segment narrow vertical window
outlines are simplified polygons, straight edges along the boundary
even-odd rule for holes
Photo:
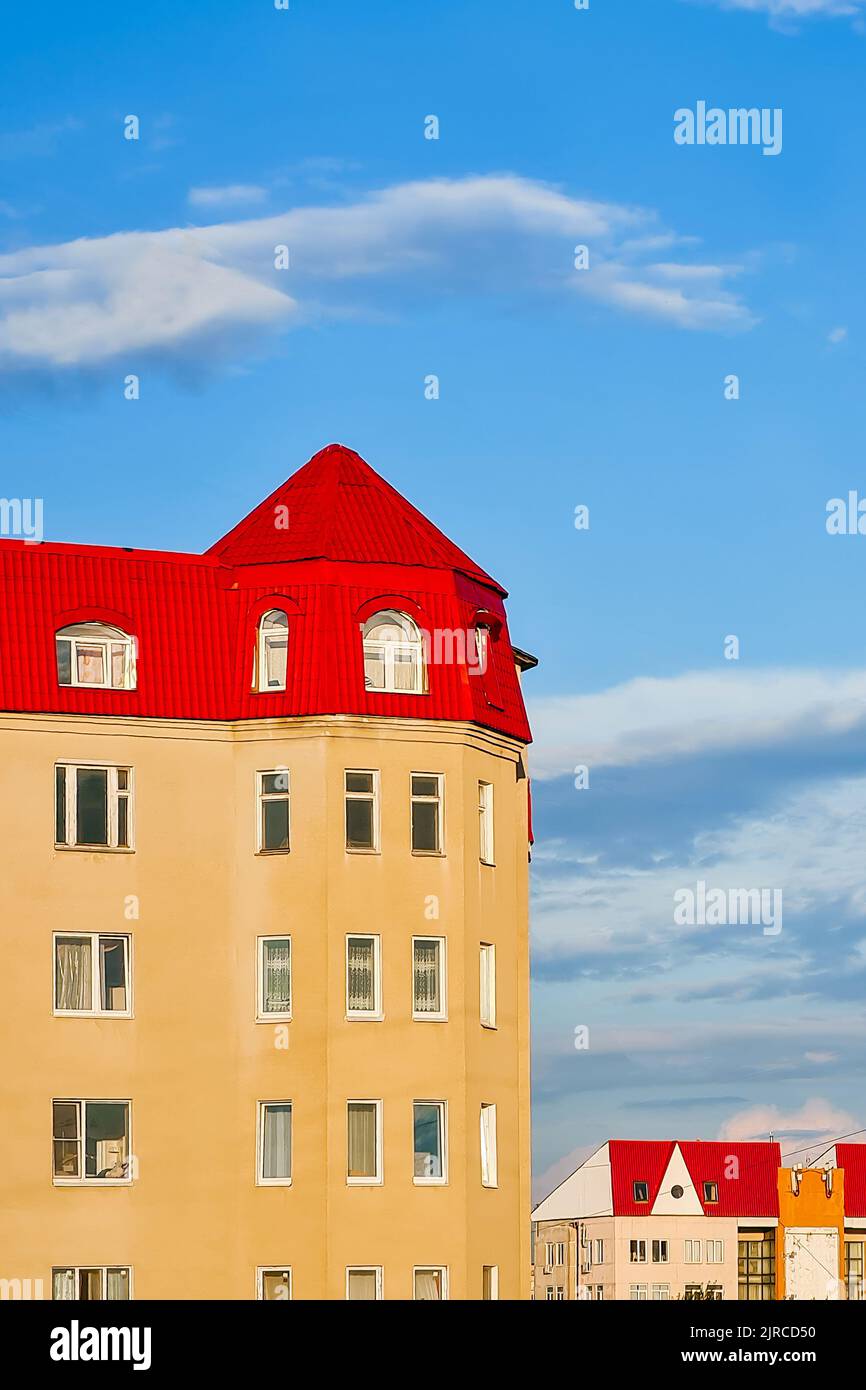
[[[380,1131],[381,1127],[381,1101],[356,1101],[347,1103],[347,1180],[349,1184],[366,1184],[379,1183],[381,1179]]]
[[[498,1187],[498,1181],[496,1107],[494,1103],[482,1103],[480,1115],[481,1163],[482,1184],[487,1187]]]
[[[375,936],[348,935],[346,939],[346,1014],[353,1018],[377,1019],[381,1017],[380,937]]]
[[[289,937],[263,937],[258,939],[259,985],[257,1014],[259,1018],[273,1021],[279,1018],[290,1019],[292,1009],[291,970],[291,941]]]
[[[108,770],[104,768],[81,768],[76,768],[76,844],[83,845],[107,846],[109,842],[108,817]]]
[[[478,786],[479,846],[479,856],[482,863],[489,865],[494,865],[493,787],[491,783],[479,781]]]
[[[443,779],[440,774],[411,773],[411,847],[413,853],[420,854],[440,855],[442,851],[442,789]]]
[[[259,692],[286,690],[288,635],[288,619],[285,611],[274,609],[264,614],[259,623],[254,688]]]
[[[495,946],[489,943],[481,943],[480,948],[480,1020],[482,1025],[489,1028],[496,1028],[496,969]]]
[[[445,1155],[445,1103],[440,1101],[415,1101],[413,1105],[414,1159],[414,1181],[416,1185],[445,1183],[446,1178]]]
[[[499,1299],[499,1273],[498,1266],[494,1265],[483,1265],[482,1288],[482,1299],[485,1301],[494,1301]]]
[[[346,1268],[346,1299],[350,1301],[374,1301],[382,1299],[382,1267],[362,1267]]]
[[[259,813],[258,818],[258,848],[260,853],[271,853],[288,852],[290,848],[290,782],[288,768],[257,772]]]
[[[377,851],[378,845],[378,773],[373,771],[346,770],[345,775],[345,797],[346,849],[350,851]]]
[[[257,1299],[264,1301],[290,1301],[292,1297],[292,1272],[289,1266],[281,1268],[262,1268],[258,1269],[257,1288]]]
[[[260,1184],[289,1185],[292,1178],[292,1102],[278,1102],[259,1103],[259,1147],[258,1180]]]
[[[446,1016],[445,961],[445,939],[434,937],[415,937],[413,941],[413,962],[412,999],[413,1017],[420,1020],[443,1021]]]

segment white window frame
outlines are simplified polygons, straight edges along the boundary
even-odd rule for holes
[[[443,1022],[448,1020],[447,975],[447,937],[429,934],[412,936],[411,976],[410,983],[413,1021],[426,1022]],[[439,986],[441,1009],[436,1012],[416,1012],[415,1001],[415,942],[435,942],[439,944]]]
[[[444,799],[444,774],[439,773],[412,771],[410,775],[410,848],[412,854],[421,857],[445,857]],[[412,828],[413,810],[415,803],[436,805],[436,847],[432,850],[416,849],[412,841],[413,833]],[[437,793],[433,796],[416,794],[413,789],[413,781],[414,777],[422,777],[437,781]]]
[[[648,1284],[633,1284],[629,1286],[629,1301],[648,1301]]]
[[[281,1187],[293,1185],[295,1134],[294,1126],[295,1116],[295,1105],[290,1098],[284,1099],[272,1099],[256,1102],[257,1109],[256,1122],[257,1137],[256,1144],[256,1186],[274,1186]],[[291,1138],[289,1158],[290,1177],[267,1178],[263,1175],[264,1161],[264,1134],[266,1109],[276,1106],[289,1107],[291,1111]]]
[[[101,1278],[101,1287],[103,1291],[103,1297],[97,1301],[128,1302],[134,1301],[134,1267],[130,1265],[120,1264],[70,1266],[58,1264],[51,1267],[51,1301],[63,1302],[70,1301],[79,1301],[79,1276],[86,1271],[99,1271]],[[125,1271],[128,1278],[129,1299],[125,1300],[108,1300],[106,1296],[107,1292],[108,1271]],[[54,1300],[54,1275],[68,1272],[72,1272],[75,1282],[75,1300]]]
[[[347,1266],[345,1272],[345,1300],[349,1302],[349,1294],[350,1276],[355,1273],[362,1274],[376,1274],[376,1288],[375,1301],[382,1301],[384,1297],[384,1280],[383,1267],[374,1265],[361,1265],[359,1266]]]
[[[51,1169],[53,1186],[72,1187],[123,1187],[132,1185],[134,1165],[132,1101],[128,1098],[54,1096],[51,1100]],[[87,1122],[87,1105],[116,1105],[127,1106],[127,1176],[118,1178],[89,1177],[85,1175],[86,1161],[85,1149]],[[54,1135],[54,1104],[73,1105],[78,1108],[78,1136],[76,1142],[78,1146],[78,1176],[68,1177],[55,1174]],[[115,1268],[126,1267],[112,1265],[107,1267]],[[88,1265],[80,1268],[97,1268]],[[58,1268],[71,1268],[68,1266],[58,1266]]]
[[[481,1177],[482,1186],[493,1189],[498,1187],[497,1105],[493,1102],[482,1102],[480,1109],[480,1131]]]
[[[670,1244],[668,1239],[664,1238],[653,1238],[650,1251],[652,1263],[656,1263],[665,1264],[670,1262]],[[654,1247],[658,1247],[658,1258],[656,1258]]]
[[[482,942],[479,948],[479,1000],[480,1022],[482,1027],[495,1030],[497,1026],[496,1018],[496,948],[494,943]]]
[[[482,1301],[499,1301],[499,1269],[498,1265],[482,1265]],[[485,1276],[487,1271],[489,1271],[489,1277],[490,1291],[489,1298],[485,1299]]]
[[[365,689],[373,694],[421,695],[427,693],[426,665],[423,639],[417,625],[409,615],[395,609],[385,609],[373,614],[361,624]],[[398,688],[395,679],[395,656],[410,654],[413,683],[410,688]],[[385,623],[402,628],[405,640],[397,641],[372,639],[367,636],[367,630]],[[378,686],[367,685],[366,663],[368,654],[381,656],[384,685]]]
[[[360,1186],[381,1186],[384,1180],[383,1167],[383,1100],[366,1097],[352,1097],[346,1101],[346,1185],[351,1187]],[[376,1176],[350,1176],[348,1171],[349,1167],[349,1108],[354,1105],[375,1106],[375,1148]]]
[[[284,693],[287,687],[289,627],[288,614],[284,609],[272,608],[263,613],[258,621],[257,631],[255,671],[253,689],[254,693]],[[286,676],[282,683],[272,685],[265,683],[268,667],[268,643],[275,637],[281,640],[284,634],[286,649]],[[274,611],[286,618],[285,624],[270,624],[266,626],[266,621]]]
[[[706,1255],[706,1263],[719,1264],[724,1264],[724,1241],[712,1238],[708,1238],[705,1243]]]
[[[651,1285],[651,1296],[650,1301],[670,1301],[670,1283],[655,1283]]]
[[[594,1240],[595,1248],[595,1264],[599,1265],[604,1263],[604,1238],[598,1238]]]
[[[135,848],[135,824],[134,769],[130,765],[81,760],[60,759],[54,764],[55,834],[54,846],[56,850],[95,853],[133,853]],[[78,843],[76,839],[77,805],[77,774],[78,769],[104,771],[107,775],[107,844]],[[56,840],[57,820],[57,773],[63,769],[65,785],[65,819],[66,841]],[[119,802],[123,798],[127,804],[127,845],[119,845]],[[127,787],[122,789],[118,787],[118,775],[121,771],[127,773]]]
[[[414,1099],[412,1103],[413,1145],[413,1185],[418,1186],[445,1186],[448,1182],[448,1111],[447,1101],[441,1100]],[[415,1108],[418,1104],[436,1107],[439,1113],[439,1136],[442,1177],[431,1177],[415,1176],[414,1171],[414,1136]]]
[[[345,768],[344,773],[344,830],[345,852],[352,855],[379,854],[381,841],[380,828],[380,770],[368,768]],[[372,814],[373,846],[349,846],[348,841],[348,830],[346,810],[349,800],[372,802],[373,809]],[[372,776],[372,792],[348,791],[347,780],[350,774]]]
[[[293,1301],[293,1274],[291,1265],[275,1265],[271,1264],[256,1267],[256,1301]],[[279,1300],[264,1300],[264,1275],[277,1273],[287,1277],[288,1298]]]
[[[436,1273],[440,1275],[441,1301],[449,1301],[449,1266],[415,1265],[413,1269],[413,1301],[417,1301],[416,1290],[416,1276],[420,1273]]]
[[[257,824],[256,839],[257,853],[261,855],[284,855],[291,852],[292,836],[292,827],[291,782],[289,769],[285,767],[256,770],[256,810]],[[286,848],[265,848],[264,826],[265,806],[268,802],[287,802],[288,844]],[[278,791],[268,793],[264,789],[264,779],[271,776],[285,777],[286,786]]]
[[[489,866],[495,866],[494,812],[494,788],[492,783],[479,779],[478,784],[479,855],[479,861],[483,864]]]
[[[689,1264],[699,1264],[703,1263],[703,1244],[702,1239],[688,1238],[684,1240],[684,1263]]]
[[[291,1022],[294,997],[293,961],[292,938],[286,933],[274,933],[257,937],[256,950],[256,1022],[267,1023]],[[264,1007],[265,997],[264,967],[265,961],[265,944],[272,941],[288,942],[289,960],[289,991],[290,995],[288,1011],[267,1012]]]
[[[129,1019],[133,1017],[133,939],[131,933],[68,931],[54,931],[52,935],[53,969],[52,974],[52,1011],[54,1016],[72,1018],[106,1018]],[[87,1009],[62,1009],[57,1006],[58,942],[69,938],[89,942],[91,953],[91,1007]],[[100,968],[101,960],[100,943],[103,939],[123,941],[127,1004],[125,1010],[106,1010],[99,1007],[102,994]]]
[[[384,1020],[382,994],[382,964],[381,935],[370,932],[354,932],[345,934],[345,1016],[347,1021],[354,1022],[375,1021],[379,1022]],[[373,944],[374,1006],[372,1010],[350,1009],[349,998],[349,946],[353,940],[371,940]]]
[[[643,1264],[648,1262],[648,1257],[647,1240],[644,1238],[629,1238],[629,1264]]]
[[[71,688],[100,690],[132,691],[136,689],[137,680],[136,659],[136,638],[113,625],[96,620],[91,623],[85,620],[55,632],[55,670],[59,687],[63,689]],[[77,649],[79,645],[83,647],[101,647],[103,654],[103,673],[108,678],[99,683],[77,680]],[[61,641],[68,642],[70,646],[70,682],[61,682],[59,678],[59,664],[57,658],[57,644]],[[111,679],[113,646],[121,646],[123,650],[123,679],[120,685],[114,685]],[[82,632],[73,633],[72,628],[93,627],[92,637]]]

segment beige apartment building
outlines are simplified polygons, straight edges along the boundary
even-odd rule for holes
[[[502,589],[349,449],[330,445],[203,555],[0,541],[0,747],[5,949],[0,995],[7,1059],[0,1082],[0,1277],[63,1299],[518,1299],[530,1295],[524,1220],[529,1209],[528,730],[518,676],[535,661],[510,645]]]

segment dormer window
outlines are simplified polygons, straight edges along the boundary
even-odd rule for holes
[[[635,1203],[644,1203],[648,1202],[648,1182],[638,1180],[633,1182],[633,1199]]]
[[[395,693],[423,693],[425,673],[422,638],[416,624],[406,615],[395,610],[385,610],[371,616],[364,625],[363,634],[365,685],[367,689]]]
[[[288,618],[284,610],[272,609],[265,613],[259,622],[256,659],[256,678],[253,686],[258,692],[275,691],[285,691],[287,674],[288,630]]]
[[[136,686],[135,645],[133,637],[115,627],[96,622],[84,622],[61,629],[56,635],[56,653],[59,685],[133,690]]]

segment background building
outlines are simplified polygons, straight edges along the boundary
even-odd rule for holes
[[[516,1298],[528,1295],[529,1098],[526,719],[517,670],[534,662],[511,648],[500,587],[350,450],[327,447],[203,556],[6,540],[0,544],[0,738],[4,958],[0,1002],[7,1044],[0,1137],[4,1277],[36,1280],[61,1298]]]

